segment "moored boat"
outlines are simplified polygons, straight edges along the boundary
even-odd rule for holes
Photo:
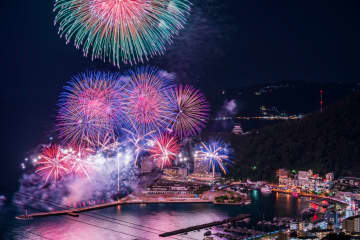
[[[264,194],[268,194],[272,192],[272,189],[269,187],[267,186],[265,186],[261,188],[261,192]]]

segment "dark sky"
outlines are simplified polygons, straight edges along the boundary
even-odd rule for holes
[[[360,1],[354,0],[340,1],[318,0],[314,1],[286,0],[282,1],[232,0],[193,0],[194,4],[189,22],[165,55],[154,59],[147,63],[177,74],[178,81],[191,83],[201,88],[205,93],[218,88],[234,88],[268,81],[285,80],[328,82],[340,81],[345,82],[354,82],[359,80],[359,67],[360,43],[359,20]],[[24,1],[14,0],[3,3],[2,12],[1,62],[2,70],[1,78],[2,125],[4,129],[1,131],[3,152],[0,159],[0,195],[2,186],[14,186],[20,172],[19,165],[29,151],[48,137],[51,131],[56,110],[56,99],[63,85],[74,74],[82,71],[98,69],[116,71],[117,69],[108,64],[82,57],[81,51],[75,49],[72,44],[66,45],[64,39],[60,39],[53,24],[54,13],[52,11],[53,0]],[[122,66],[124,70],[130,66]]]

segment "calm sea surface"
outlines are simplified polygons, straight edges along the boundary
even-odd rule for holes
[[[199,203],[200,204],[159,204],[137,205],[124,205],[119,208],[115,207],[89,212],[82,214],[78,218],[61,216],[57,216],[39,219],[27,220],[27,221],[13,219],[16,213],[15,209],[8,209],[2,214],[0,219],[1,227],[0,229],[1,239],[43,239],[66,240],[94,240],[105,239],[109,240],[130,239],[151,239],[149,240],[163,239],[157,236],[160,233],[190,226],[192,225],[201,224],[236,216],[243,213],[248,213],[252,215],[251,223],[255,224],[259,219],[263,218],[270,220],[274,217],[296,216],[305,208],[308,206],[304,199],[295,199],[289,195],[272,193],[268,195],[262,195],[258,190],[249,192],[253,200],[252,204],[245,206],[216,205]],[[164,239],[203,239],[205,230],[197,232],[192,232],[186,235],[180,235]]]

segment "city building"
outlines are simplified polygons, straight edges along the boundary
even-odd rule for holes
[[[141,159],[141,163],[140,167],[141,169],[141,173],[148,173],[152,172],[152,171],[154,168],[155,167],[153,161],[148,157],[144,157]]]
[[[297,222],[291,222],[290,225],[290,230],[297,231],[299,227],[299,223]]]
[[[172,168],[167,168],[163,170],[163,177],[169,179],[186,179],[187,175],[188,175],[187,168],[174,167]]]
[[[188,179],[194,181],[204,182],[208,183],[212,182],[221,178],[221,174],[219,173],[215,173],[213,177],[212,171],[211,173],[209,170],[209,166],[208,165],[201,156],[199,152],[200,151],[195,151],[193,156],[194,158],[194,169],[193,173],[188,176]]]
[[[143,194],[149,196],[147,197],[162,196],[177,198],[195,198],[197,197],[195,193],[199,188],[199,185],[193,184],[176,183],[164,181],[160,181],[155,184],[149,187],[142,191]]]
[[[306,222],[302,221],[300,222],[299,222],[298,226],[297,235],[301,237],[304,236],[305,236],[305,223]]]
[[[278,169],[276,173],[278,178],[279,188],[285,188],[285,190],[298,191],[302,190],[304,192],[326,193],[330,193],[330,190],[334,183],[333,178],[333,173],[329,173],[323,178],[318,175],[319,174],[314,174],[312,170],[304,171],[299,171],[295,177],[289,176],[289,171],[285,169]]]
[[[332,173],[327,173],[325,177],[326,181],[333,181],[334,179],[334,173],[330,172]]]
[[[360,232],[360,215],[355,216],[349,217],[343,220],[342,227],[344,232],[350,234],[354,232]]]
[[[312,171],[310,170],[308,171],[298,171],[298,184],[302,186],[306,186],[309,185],[309,178],[312,177]]]
[[[233,134],[240,135],[244,134],[242,127],[239,125],[235,125],[232,131]]]
[[[201,174],[208,174],[209,170],[209,167],[204,160],[199,151],[195,151],[194,154],[194,173]]]
[[[315,230],[310,231],[310,234],[317,236],[316,237],[316,239],[322,239],[326,237],[328,235],[333,232],[333,230],[327,229],[319,229]]]
[[[289,178],[289,171],[285,169],[278,169],[276,173],[277,178],[278,176],[279,181],[279,185],[282,185],[287,186],[291,183],[288,181],[292,179]]]

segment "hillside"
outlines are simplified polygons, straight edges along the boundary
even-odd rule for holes
[[[230,167],[233,176],[241,178],[252,177],[256,179],[270,180],[275,178],[275,170],[279,168],[284,168],[302,170],[312,169],[322,174],[331,171],[335,171],[335,176],[356,176],[360,177],[360,94],[355,93],[350,96],[326,108],[323,113],[318,112],[307,116],[301,120],[284,122],[263,128],[256,135],[255,133],[249,136],[230,136],[230,140],[235,151],[234,162],[234,166]]]
[[[217,89],[209,93],[208,96],[215,115],[217,115],[219,109],[223,104],[225,100],[236,100],[237,104],[238,115],[253,115],[259,113],[259,107],[263,105],[267,107],[276,107],[278,111],[290,114],[307,113],[315,111],[319,109],[320,93],[319,95],[320,89],[323,89],[323,94],[324,106],[328,106],[343,98],[353,92],[360,91],[360,84],[325,83],[321,83],[301,81],[278,81],[272,83],[255,85],[234,89]]]

